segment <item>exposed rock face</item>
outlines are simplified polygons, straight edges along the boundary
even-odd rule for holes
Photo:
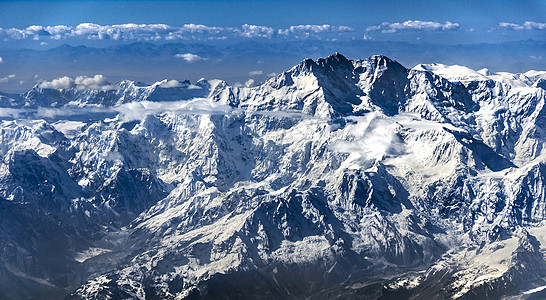
[[[124,81],[111,90],[35,89],[17,99],[0,98],[5,105],[36,117],[45,106],[87,115],[85,123],[58,112],[42,120],[2,121],[0,128],[0,253],[1,298],[41,297],[52,298],[70,294],[70,299],[299,298],[365,297],[370,299],[465,298],[495,298],[522,293],[545,284],[546,268],[543,257],[546,219],[544,132],[545,73],[483,75],[460,66],[420,65],[410,70],[382,55],[353,61],[337,54],[315,61],[309,59],[255,88],[234,88],[221,81],[179,82],[172,88],[167,82],[146,86]]]

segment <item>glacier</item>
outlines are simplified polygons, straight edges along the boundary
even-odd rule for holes
[[[278,299],[521,299],[545,296],[546,277],[546,149],[546,71],[535,71],[517,74],[437,64],[421,64],[409,69],[382,55],[350,60],[337,52],[327,58],[309,59],[255,87],[234,87],[221,80],[162,81],[149,85],[128,80],[102,87],[73,85],[59,90],[39,84],[23,95],[0,94],[0,298],[5,299]]]

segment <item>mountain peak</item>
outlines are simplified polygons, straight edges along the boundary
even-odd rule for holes
[[[354,68],[358,71],[364,71],[367,69],[390,69],[404,71],[407,69],[405,67],[396,61],[389,58],[389,57],[382,55],[373,55],[367,58],[355,60],[353,62]]]
[[[295,71],[298,73],[312,73],[316,74],[320,73],[336,71],[341,70],[350,70],[352,71],[353,67],[351,61],[344,56],[337,52],[325,58],[320,58],[315,61],[315,60],[308,58],[304,60],[298,65],[291,69],[291,71]]]
[[[343,64],[350,63],[350,61],[344,56],[338,52],[335,52],[335,53],[325,58],[320,58],[317,60],[317,64],[322,66],[336,64]]]
[[[323,298],[334,297],[357,298],[363,295],[406,295],[415,299],[435,295],[483,298],[527,290],[544,285],[546,240],[545,188],[546,166],[545,110],[546,92],[539,88],[492,85],[483,81],[456,83],[427,71],[409,69],[381,54],[353,61],[336,52],[325,58],[306,61],[256,87],[238,88],[219,80],[191,82],[165,79],[150,85],[124,81],[111,90],[97,90],[94,85],[103,85],[102,77],[51,82],[43,86],[72,88],[38,88],[21,100],[42,107],[67,105],[59,109],[2,109],[2,113],[29,111],[21,118],[0,122],[0,256],[16,258],[0,261],[0,299],[44,298],[44,286],[62,296],[89,280],[66,299],[127,298],[152,299],[179,298]],[[504,74],[489,75],[498,80],[544,84],[544,74],[538,71],[515,77]],[[14,103],[0,94],[0,105]],[[174,103],[150,103],[170,100]]]

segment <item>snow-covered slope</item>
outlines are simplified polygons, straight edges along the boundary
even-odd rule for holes
[[[207,97],[211,88],[211,83],[203,79],[198,80],[194,85],[187,80],[183,81],[171,80],[166,79],[149,85],[143,83],[125,80],[115,84],[109,84],[100,74],[94,77],[78,77],[75,82],[72,78],[65,77],[49,82],[45,81],[35,85],[31,90],[21,96],[11,95],[0,95],[0,107],[22,108],[51,107],[79,107],[93,105],[100,107],[108,107],[130,102],[151,101],[172,101],[187,100],[198,97]]]
[[[19,109],[38,110],[53,105],[70,111],[42,120],[4,120],[0,126],[1,149],[0,180],[1,214],[16,212],[22,225],[28,220],[50,225],[64,256],[57,258],[71,268],[52,268],[51,245],[39,241],[48,234],[39,230],[29,236],[22,233],[28,226],[4,226],[0,241],[3,253],[23,258],[11,262],[1,261],[0,276],[10,283],[0,289],[0,296],[13,299],[31,295],[54,298],[65,293],[71,299],[315,298],[320,299],[336,297],[382,299],[494,298],[532,294],[546,284],[545,241],[543,231],[546,225],[544,107],[546,92],[541,84],[545,73],[532,70],[524,74],[491,73],[486,70],[474,71],[460,66],[420,65],[410,70],[382,55],[351,61],[337,53],[318,61],[308,60],[252,89],[232,87],[221,81],[200,81],[195,88],[168,81],[144,87],[127,81],[117,85],[119,89],[104,91],[90,89],[48,90],[37,88],[21,97]],[[109,117],[72,120],[76,107],[89,114],[88,106],[100,107]]]

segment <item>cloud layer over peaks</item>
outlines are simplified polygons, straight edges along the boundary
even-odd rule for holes
[[[39,88],[46,89],[66,89],[75,88],[78,90],[82,90],[86,89],[91,90],[114,90],[119,88],[118,86],[110,84],[104,77],[104,76],[99,74],[92,77],[82,76],[78,76],[74,79],[70,77],[66,76],[48,81],[44,81],[38,85]]]

